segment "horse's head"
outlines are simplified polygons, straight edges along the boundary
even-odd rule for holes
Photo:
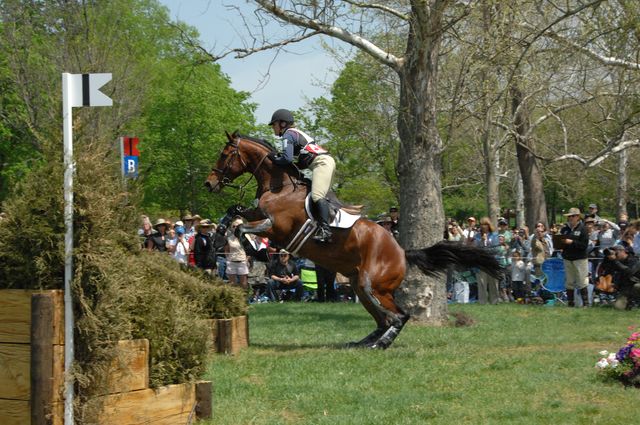
[[[205,186],[212,192],[220,192],[224,186],[228,186],[239,176],[248,170],[246,163],[242,158],[239,146],[239,139],[236,133],[232,135],[225,131],[228,140],[215,166],[205,181]]]

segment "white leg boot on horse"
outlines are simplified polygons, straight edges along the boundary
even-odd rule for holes
[[[313,236],[313,240],[317,242],[323,243],[327,243],[331,242],[332,233],[329,224],[329,214],[330,216],[329,204],[327,200],[322,198],[315,202],[317,207],[319,228],[317,234]]]

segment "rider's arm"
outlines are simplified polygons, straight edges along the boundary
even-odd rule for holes
[[[292,134],[286,132],[282,137],[282,153],[271,155],[270,153],[269,158],[277,165],[284,166],[292,163],[294,159],[294,147],[295,141]]]

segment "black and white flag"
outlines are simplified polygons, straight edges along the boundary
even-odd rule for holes
[[[112,106],[113,100],[98,90],[112,79],[112,73],[97,73],[95,74],[68,74],[68,97],[71,107],[96,106]]]

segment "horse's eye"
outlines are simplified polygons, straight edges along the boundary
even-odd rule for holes
[[[226,159],[228,155],[224,153],[222,153],[220,157],[221,161],[222,160]]]

